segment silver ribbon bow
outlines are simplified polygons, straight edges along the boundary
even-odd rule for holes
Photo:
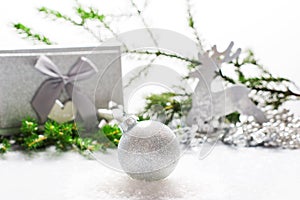
[[[40,56],[35,65],[35,68],[44,74],[50,76],[50,78],[44,81],[39,88],[33,98],[31,103],[34,109],[38,115],[42,124],[46,121],[51,110],[55,102],[59,97],[64,87],[69,97],[73,102],[80,116],[84,122],[88,121],[90,125],[97,122],[96,111],[95,107],[91,100],[86,96],[79,91],[79,89],[74,86],[74,80],[78,81],[86,79],[95,74],[97,70],[92,62],[88,59],[84,57],[80,57],[76,63],[72,66],[69,72],[65,75],[62,74],[59,69],[48,57],[44,56]]]

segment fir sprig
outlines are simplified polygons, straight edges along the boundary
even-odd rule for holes
[[[122,132],[120,128],[116,125],[110,125],[106,124],[98,131],[97,136],[97,141],[99,141],[105,145],[106,147],[110,147],[113,148],[117,146],[118,146],[119,141],[122,135]]]
[[[138,121],[160,118],[158,117],[164,117],[164,124],[168,125],[175,119],[181,119],[182,116],[186,116],[192,106],[192,99],[190,94],[179,94],[171,92],[165,92],[167,93],[156,94],[152,94],[146,97],[146,104],[143,111],[138,115]],[[235,112],[225,116],[226,120],[230,123],[235,123],[239,122],[240,113]]]
[[[43,43],[47,45],[51,45],[54,44],[49,38],[41,34],[37,33],[27,26],[21,23],[17,23],[13,24],[14,28],[18,31],[18,33],[25,36],[25,38],[29,38],[39,42]]]
[[[203,48],[202,41],[201,41],[199,33],[195,26],[195,23],[194,18],[192,14],[191,7],[192,7],[191,4],[190,0],[186,0],[187,8],[188,20],[188,24],[189,26],[193,31],[194,36],[197,42],[197,46],[198,46],[200,52],[202,53],[204,51]]]
[[[38,9],[39,12],[44,14],[54,20],[56,20],[60,19],[70,23],[73,25],[77,26],[82,27],[87,31],[96,39],[101,42],[102,42],[102,40],[99,35],[98,35],[90,28],[86,24],[86,20],[91,16],[95,18],[95,14],[94,10],[92,14],[90,14],[86,13],[81,6],[74,9],[76,9],[76,14],[78,14],[80,19],[80,21],[78,21],[69,16],[66,15],[56,10],[51,9],[46,7],[42,7]],[[99,15],[98,18],[99,19],[103,20],[104,19],[104,15]]]
[[[57,150],[61,151],[65,151],[73,149],[77,150],[82,153],[87,150],[93,151],[104,150],[108,148],[117,146],[122,134],[121,131],[117,125],[110,125],[108,124],[101,128],[99,130],[94,136],[82,138],[78,135],[79,129],[77,125],[76,127],[76,123],[72,122],[60,124],[52,120],[48,120],[43,126],[39,126],[36,120],[31,118],[27,118],[22,121],[22,125],[19,133],[12,136],[0,136],[0,153],[4,153],[8,151],[11,147],[10,141],[14,141],[14,146],[17,146],[22,149],[28,151],[42,150],[46,148],[51,146],[55,146]]]
[[[65,15],[60,12],[56,10],[51,9],[46,7],[42,7],[38,9],[38,11],[45,14],[55,20],[60,19],[62,19],[71,23],[74,25],[78,26],[82,26],[84,23],[84,21],[80,20],[82,21],[78,22],[70,17],[66,15]]]
[[[190,95],[186,94],[179,94],[171,92],[165,92],[167,93],[157,94],[153,94],[146,97],[146,105],[144,109],[139,115],[139,120],[141,121],[145,119],[156,118],[164,118],[164,120],[163,120],[165,124],[169,124],[175,117],[180,118],[185,115],[187,114],[191,107],[191,100]]]
[[[253,94],[253,99],[256,103],[260,103],[262,105],[270,105],[277,109],[283,103],[288,100],[300,100],[300,93],[293,92],[290,88],[296,85],[292,81],[286,78],[279,77],[275,77],[262,65],[259,62],[255,57],[253,51],[247,50],[244,54],[231,63],[234,68],[238,78],[234,79],[233,77],[229,77],[221,73],[219,75],[225,80],[230,83],[237,84],[242,84],[249,88],[253,91],[254,95]],[[256,67],[259,71],[259,75],[255,77],[247,77],[243,71],[243,67]],[[244,56],[244,58],[240,57]]]
[[[136,12],[138,17],[139,17],[147,31],[151,38],[153,43],[154,43],[155,47],[158,47],[158,45],[157,41],[154,36],[147,23],[146,22],[145,18],[143,16],[143,10],[138,8],[137,4],[133,1],[135,0],[130,0],[131,5],[135,10]]]
[[[10,151],[11,145],[8,139],[2,136],[0,136],[0,154],[6,153],[9,149]]]

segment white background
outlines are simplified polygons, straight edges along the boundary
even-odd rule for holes
[[[299,199],[299,151],[261,149],[257,148],[232,148],[224,146],[218,146],[208,158],[200,161],[192,155],[184,156],[173,174],[166,180],[149,184],[139,182],[131,180],[126,176],[112,171],[93,161],[88,161],[73,153],[67,153],[59,156],[54,153],[35,154],[35,159],[18,152],[11,152],[1,158],[0,167],[0,199],[24,199],[28,200],[43,199],[125,199],[245,199]],[[293,80],[300,85],[299,65],[300,23],[299,1],[293,0],[243,0],[200,0],[194,2],[193,12],[196,16],[196,24],[207,47],[216,44],[224,48],[233,40],[241,48],[252,48],[263,64],[275,74],[289,78]],[[21,22],[48,36],[54,41],[63,45],[82,45],[95,44],[96,41],[81,29],[61,22],[51,22],[36,11],[37,7],[45,5],[71,15],[73,3],[71,0],[0,0],[0,49],[22,48],[32,46],[32,42],[21,39],[11,27],[11,22]],[[186,25],[185,5],[183,0],[151,0],[145,14],[147,21],[151,27],[166,28],[191,36],[191,32]],[[128,11],[128,0],[84,1],[94,3],[101,11],[119,13]],[[120,21],[118,27],[114,26],[118,32],[141,27],[140,21],[135,19]],[[300,108],[299,104],[293,104],[295,108]]]
[[[269,69],[273,74],[288,78],[300,85],[299,67],[300,59],[299,53],[300,39],[300,22],[299,1],[295,0],[249,0],[245,1],[235,0],[197,0],[191,0],[192,5],[192,12],[195,17],[195,25],[198,29],[207,48],[215,44],[222,48],[226,47],[230,41],[234,41],[237,47],[244,49],[251,48],[255,52],[261,63]],[[21,38],[12,27],[12,23],[21,22],[31,27],[36,31],[45,35],[58,44],[66,46],[90,45],[98,42],[90,34],[78,27],[76,27],[62,21],[53,22],[37,11],[37,8],[44,6],[58,10],[68,15],[73,16],[74,12],[73,8],[75,4],[73,0],[11,0],[7,1],[1,0],[0,15],[0,49],[7,49],[27,47],[33,45],[33,41],[28,41]],[[146,20],[150,27],[170,29],[186,35],[192,37],[192,32],[187,25],[187,17],[185,0],[149,0],[149,3],[144,13]],[[84,5],[97,7],[100,13],[111,14],[129,13],[134,11],[130,6],[129,0],[89,0],[85,1],[79,1]],[[113,21],[112,25],[116,32],[122,32],[143,27],[140,21],[136,18],[124,18],[117,21]],[[293,103],[289,107],[299,108],[300,103]],[[143,6],[143,1],[136,1],[139,7]],[[295,110],[300,114],[300,108]],[[106,35],[105,31],[99,34]]]

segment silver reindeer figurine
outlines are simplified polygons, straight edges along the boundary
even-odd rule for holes
[[[223,52],[218,52],[216,46],[213,46],[212,50],[208,51],[201,55],[199,55],[199,61],[201,62],[201,66],[198,66],[196,70],[189,73],[189,77],[197,78],[199,81],[192,96],[192,107],[187,117],[187,125],[191,126],[194,125],[198,125],[199,120],[203,122],[204,121],[208,121],[215,117],[221,117],[237,111],[245,115],[250,115],[254,117],[258,123],[263,123],[267,121],[267,120],[263,112],[259,109],[256,106],[250,99],[248,96],[250,91],[248,88],[242,85],[234,85],[224,89],[222,86],[221,91],[213,91],[212,87],[212,83],[216,76],[217,71],[218,71],[223,63],[227,63],[237,58],[241,52],[241,48],[231,55],[233,44],[235,43],[231,42],[227,49]]]

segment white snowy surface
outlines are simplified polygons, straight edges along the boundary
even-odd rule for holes
[[[124,174],[112,170],[92,160],[88,160],[75,152],[71,152],[59,154],[52,151],[37,153],[32,156],[17,152],[8,153],[0,159],[0,199],[11,200],[91,200],[125,200],[129,199],[136,200],[194,199],[199,200],[225,200],[270,199],[274,200],[279,199],[299,199],[300,169],[300,150],[276,150],[256,148],[233,148],[221,145],[215,148],[210,155],[203,160],[199,160],[194,153],[187,153],[181,159],[175,171],[165,180],[151,183],[136,181],[129,178]]]

